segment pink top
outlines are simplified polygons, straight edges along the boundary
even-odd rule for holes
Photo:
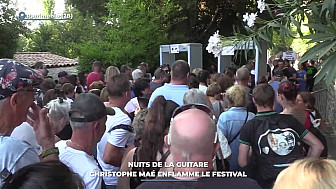
[[[101,77],[100,78],[100,73],[90,72],[92,73],[88,74],[87,79],[87,83],[86,83],[87,85],[88,90],[90,86],[93,82],[97,81],[100,81]]]

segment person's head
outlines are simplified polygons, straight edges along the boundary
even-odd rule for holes
[[[131,96],[131,86],[127,76],[124,74],[120,74],[112,77],[110,81],[107,84],[107,90],[109,95],[109,99],[120,99],[121,104],[125,104],[124,107],[129,100],[130,100]]]
[[[198,74],[204,69],[200,68],[196,68],[192,70],[192,73],[196,75],[196,76],[200,75]]]
[[[278,67],[282,69],[284,68],[284,61],[280,59],[278,62]]]
[[[67,189],[84,189],[85,187],[84,183],[79,175],[75,173],[67,166],[60,161],[49,161],[47,162],[41,162],[29,165],[18,170],[12,177],[9,181],[4,184],[3,189],[29,189],[33,188],[46,189],[56,189],[60,188]]]
[[[155,70],[154,74],[155,80],[161,83],[163,83],[164,79],[165,78],[167,74],[162,68],[159,68]]]
[[[303,63],[299,64],[299,68],[298,66],[299,70],[304,70],[305,68],[306,63]]]
[[[199,82],[204,83],[207,85],[210,83],[210,72],[207,70],[203,70],[201,71],[200,71],[198,76]]]
[[[79,82],[77,75],[71,74],[73,75],[69,75],[67,76],[68,82],[75,86],[76,86],[80,83]]]
[[[140,79],[144,77],[143,74],[142,70],[139,69],[135,69],[132,73],[132,77],[134,82],[135,82]]]
[[[28,109],[34,105],[34,97],[37,90],[32,87],[35,85],[40,84],[42,80],[42,76],[33,70],[13,60],[7,59],[0,59],[0,87],[0,107],[0,119],[1,123],[5,123],[0,126],[0,134],[7,136],[10,135],[14,128],[19,125],[26,121],[27,117]]]
[[[223,100],[221,89],[220,85],[216,83],[214,83],[212,84],[208,87],[206,91],[206,95],[210,97],[214,97],[217,100]]]
[[[250,77],[250,72],[247,68],[243,67],[241,68],[239,68],[236,73],[236,80],[239,82],[237,83],[242,82],[248,82]]]
[[[44,68],[44,63],[40,61],[37,61],[33,66],[32,68],[34,69],[38,69],[36,70],[40,69],[44,69],[45,67]]]
[[[70,108],[68,103],[62,98],[56,98],[58,99],[51,100],[46,106],[46,107],[48,110],[48,116],[51,127],[53,131],[52,133],[56,133],[55,134],[61,131],[66,125],[69,121],[69,112]]]
[[[56,84],[53,79],[47,78],[45,79],[44,79],[40,86],[40,87],[43,92],[44,93],[49,90],[52,89],[54,89],[56,85]]]
[[[209,167],[204,169],[208,170],[212,170],[212,161],[218,149],[218,145],[216,137],[216,126],[213,120],[210,115],[211,110],[207,106],[199,105],[194,105],[190,104],[190,105],[183,106],[175,110],[173,114],[168,136],[165,137],[166,144],[170,147],[171,154],[173,155],[174,162],[185,162],[194,161],[198,162],[201,161],[205,162],[209,162]],[[190,168],[193,169],[203,169],[201,168]]]
[[[92,71],[98,73],[100,73],[102,70],[102,65],[100,61],[94,61],[92,65]]]
[[[274,72],[274,75],[273,76],[275,80],[281,82],[284,76],[283,69],[280,68],[276,68]]]
[[[257,84],[268,83],[268,80],[266,76],[263,76],[259,77],[259,78],[257,82]]]
[[[122,65],[120,68],[120,73],[122,73],[126,74],[129,78],[129,80],[132,80],[132,68],[130,68],[130,67],[126,65]]]
[[[280,173],[277,178],[274,185],[273,189],[282,189],[286,188],[299,189],[332,189],[336,188],[336,181],[334,177],[336,173],[336,164],[335,160],[327,159],[319,159],[307,158],[305,159],[299,160],[294,163]]]
[[[189,83],[188,82],[188,80],[190,69],[189,64],[183,60],[178,60],[173,63],[173,64],[171,72],[171,80],[175,82],[179,82],[185,84]]]
[[[223,93],[230,87],[234,85],[234,80],[232,79],[233,78],[225,74],[221,74],[219,78],[217,79],[217,83],[219,84],[221,88],[221,92]]]
[[[68,82],[68,73],[66,71],[62,71],[58,73],[58,78],[59,82],[58,83],[62,84]]]
[[[61,90],[54,88],[56,89],[51,89],[45,92],[43,98],[43,105],[45,105],[49,103],[50,101],[59,97],[61,98],[65,98],[64,94]]]
[[[105,123],[107,119],[107,115],[114,115],[115,113],[112,108],[107,108],[99,98],[99,97],[93,94],[87,93],[81,93],[75,100],[72,105],[69,113],[70,119],[70,124],[72,128],[73,132],[72,138],[75,136],[81,138],[86,138],[88,143],[95,144],[99,142],[105,131]]]
[[[302,91],[304,92],[300,92],[297,96],[296,101],[296,107],[303,110],[307,109],[314,110],[315,110],[315,102],[316,102],[315,98],[311,93],[307,91]]]
[[[142,143],[139,149],[140,161],[156,161],[157,153],[162,151],[164,144],[164,136],[168,133],[170,122],[173,111],[178,107],[178,104],[170,100],[166,100],[163,96],[156,97],[151,106],[145,119],[145,125],[144,132],[142,138]]]
[[[83,87],[86,86],[86,76],[84,72],[79,72],[78,75],[79,82]]]
[[[284,62],[284,67],[285,67],[289,68],[290,66],[290,61],[287,59],[285,59]]]
[[[102,90],[104,87],[104,83],[101,81],[95,81],[92,83],[91,84],[89,87],[89,90],[96,89]]]
[[[162,70],[166,72],[166,74],[169,74],[170,76],[170,70],[171,72],[170,65],[168,64],[162,64],[160,67]]]
[[[242,86],[236,85],[231,87],[226,91],[225,96],[225,97],[230,107],[245,107],[246,105],[246,91]]]
[[[315,62],[314,60],[309,60],[310,65],[313,66],[314,66]]]
[[[189,89],[196,88],[198,89],[199,87],[199,81],[197,77],[194,73],[190,73],[189,75],[189,79],[188,83]]]
[[[199,89],[192,88],[194,89],[190,89],[187,93],[184,94],[183,100],[183,104],[190,104],[194,103],[203,104],[207,104],[207,100],[206,100],[207,98],[204,92],[199,90]]]
[[[258,110],[258,107],[271,108],[273,109],[274,101],[274,91],[272,87],[268,84],[259,84],[261,85],[257,85],[253,90],[253,101],[257,108]]]
[[[63,90],[64,95],[69,98],[74,98],[75,96],[75,94],[74,89],[75,89],[73,84],[69,83],[65,83],[65,85],[64,83],[61,89],[62,92]]]
[[[287,103],[294,104],[295,104],[295,102],[297,94],[296,86],[291,82],[289,81],[284,81],[279,84],[277,94],[277,99],[279,103],[283,106]]]
[[[110,66],[106,69],[105,76],[105,82],[109,82],[110,78],[114,76],[115,75],[120,74],[120,72],[118,68],[114,66]]]
[[[137,97],[141,97],[148,98],[150,97],[152,92],[150,86],[149,81],[146,79],[140,79],[134,84],[133,89],[134,95]]]

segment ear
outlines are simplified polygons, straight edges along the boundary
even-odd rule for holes
[[[16,111],[17,110],[21,107],[21,97],[19,93],[14,93],[10,98],[10,104],[12,108]]]

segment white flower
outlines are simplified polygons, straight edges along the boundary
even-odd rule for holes
[[[254,22],[255,22],[257,16],[257,12],[255,13],[251,13],[250,16],[247,12],[244,16],[243,14],[243,21],[246,22],[248,23],[246,24],[250,27],[253,27],[254,26]]]
[[[257,3],[258,3],[257,7],[260,11],[261,14],[265,9],[267,7],[265,5],[265,1],[263,0],[258,0]]]
[[[221,43],[220,37],[218,29],[214,34],[214,35],[209,38],[208,43],[208,47],[207,45],[206,49],[209,53],[213,53],[215,57],[216,57],[220,56],[221,52],[221,46],[220,41]]]

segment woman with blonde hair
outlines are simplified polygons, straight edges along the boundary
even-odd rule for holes
[[[105,76],[105,83],[109,82],[113,76],[120,74],[120,72],[118,68],[114,66],[110,66],[106,69]],[[100,97],[100,98],[103,102],[107,102],[108,100],[108,96],[107,89],[105,86],[102,90],[101,88]]]
[[[232,152],[232,156],[229,162],[229,170],[242,170],[238,164],[239,141],[240,131],[243,125],[249,120],[253,119],[255,115],[247,110],[245,106],[247,102],[246,97],[246,89],[241,86],[237,85],[229,88],[226,92],[225,97],[229,107],[228,111],[222,113],[219,118],[217,125],[218,129],[220,129],[223,134],[227,139],[230,146]]]
[[[279,174],[274,185],[274,189],[283,189],[287,188],[294,189],[336,189],[336,179],[334,178],[336,174],[336,161],[329,159],[319,159],[309,158],[307,159],[299,160],[294,163]]]

